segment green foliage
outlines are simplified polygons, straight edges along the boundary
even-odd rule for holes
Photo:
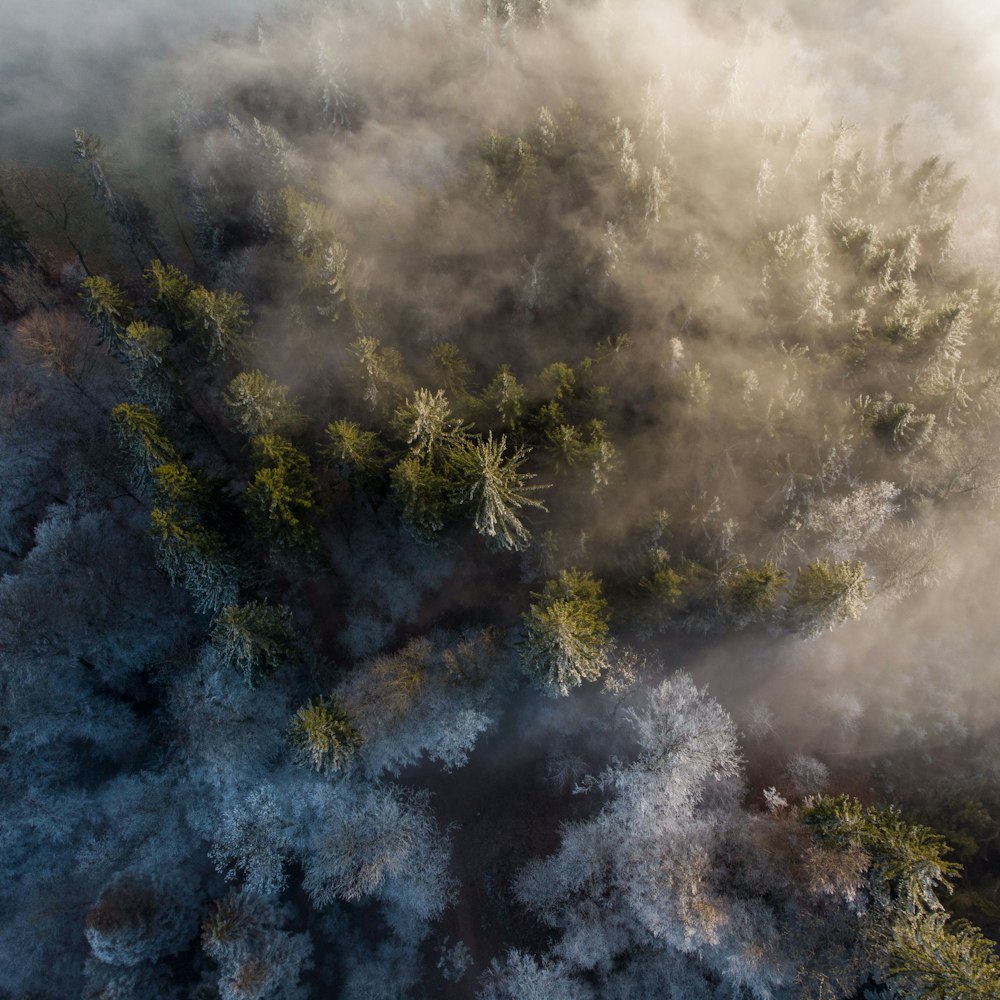
[[[260,465],[247,489],[247,498],[250,517],[258,531],[278,547],[307,550],[313,547],[317,540],[315,529],[303,520],[304,516],[316,506],[315,485],[308,457],[300,451],[286,438],[276,435],[261,435],[253,439],[252,446]]]
[[[979,1000],[1000,997],[1000,960],[997,955],[995,942],[989,939],[976,927],[965,921],[947,921],[942,915],[898,922],[888,944],[888,969],[894,984],[903,987],[904,995],[933,1000]]]
[[[356,488],[370,488],[381,482],[386,468],[385,449],[377,432],[363,430],[357,423],[347,420],[340,420],[329,424],[325,431],[328,441],[323,450],[323,455],[336,474]]]
[[[184,327],[197,337],[210,362],[240,357],[245,352],[251,325],[248,306],[242,295],[237,292],[211,291],[201,286],[195,286],[189,293],[184,303]]]
[[[156,414],[149,408],[141,404],[121,403],[112,410],[111,417],[121,444],[133,463],[133,474],[137,482],[144,483],[151,472],[158,466],[181,461],[179,452],[167,434]]]
[[[151,261],[143,274],[143,280],[147,287],[151,301],[170,321],[176,329],[182,329],[188,317],[188,298],[193,288],[193,283],[184,273],[174,266],[165,264],[160,259]]]
[[[490,196],[499,198],[506,210],[513,210],[519,197],[537,168],[537,156],[529,143],[519,137],[506,135],[496,130],[491,130],[480,145],[479,155],[483,165],[481,179],[483,190]]]
[[[533,475],[519,471],[527,456],[526,449],[518,449],[505,458],[506,436],[494,441],[491,431],[487,438],[467,439],[449,453],[448,469],[456,481],[455,496],[472,510],[476,530],[490,540],[498,549],[523,550],[530,540],[530,534],[517,514],[522,508],[529,507],[545,510],[544,504],[528,495],[541,487],[528,485]]]
[[[475,374],[474,370],[455,345],[442,340],[431,347],[431,366],[440,377],[443,388],[451,398],[456,400],[461,404],[469,395],[469,388]]]
[[[351,344],[350,351],[356,362],[356,370],[362,398],[374,412],[384,412],[405,390],[406,383],[401,371],[402,357],[395,349],[383,346],[377,338],[361,337]]]
[[[195,518],[175,507],[159,508],[151,510],[151,524],[153,533],[158,542],[157,563],[167,574],[172,584],[183,587],[191,597],[195,612],[205,614],[214,614],[238,600],[239,575],[219,537],[199,523]]]
[[[720,588],[720,600],[723,616],[739,627],[754,622],[763,621],[777,610],[781,593],[788,580],[788,574],[777,567],[775,563],[767,561],[755,569],[744,561],[740,561],[724,573]]]
[[[309,763],[319,772],[334,772],[346,769],[363,742],[363,737],[353,725],[349,716],[335,697],[317,699],[300,708],[293,717],[288,736],[289,741],[302,760]]]
[[[153,479],[158,506],[151,511],[152,531],[158,542],[157,562],[170,578],[172,584],[184,587],[188,592],[198,613],[217,613],[238,599],[239,573],[223,537],[213,524],[218,518],[214,509],[217,499],[203,477],[184,463],[177,461],[153,469]]]
[[[859,618],[869,598],[868,581],[864,575],[865,567],[859,562],[839,562],[817,561],[799,569],[790,592],[786,608],[791,624],[805,635],[814,635],[833,628],[845,621]]]
[[[943,837],[925,826],[906,822],[894,807],[865,806],[850,795],[810,797],[800,811],[800,817],[825,847],[863,852],[866,881],[873,909],[865,925],[866,936],[880,966],[886,970],[892,985],[906,995],[934,1000],[972,1000],[1000,996],[1000,965],[995,946],[979,929],[964,921],[951,921],[938,898],[939,891],[951,892],[960,866],[944,858],[950,850]]]
[[[251,437],[268,434],[293,434],[304,424],[304,417],[296,404],[288,398],[289,389],[258,370],[251,370],[239,374],[233,378],[224,394],[224,401],[243,433]]]
[[[609,625],[606,600],[602,596],[600,583],[590,573],[567,569],[559,577],[548,581],[540,594],[532,594],[535,600],[523,618],[523,636],[519,644],[519,652],[522,668],[545,693],[565,695],[585,681],[598,679],[607,665]]]
[[[260,602],[250,602],[246,604],[226,606],[213,621],[211,637],[223,664],[239,672],[251,688],[255,688],[284,664],[295,661],[299,656],[297,638],[291,626],[289,610],[285,607],[268,605]]]
[[[102,277],[89,277],[81,283],[80,295],[84,304],[84,312],[89,323],[97,329],[100,340],[116,350],[124,336],[124,330],[132,322],[133,310],[124,292],[116,284]]]
[[[488,424],[499,418],[501,426],[513,428],[516,424],[523,411],[526,392],[525,388],[517,379],[509,365],[501,365],[492,380],[486,387],[481,396],[482,403],[486,410],[486,420]]]
[[[399,508],[403,521],[417,540],[430,541],[441,529],[453,509],[450,501],[451,487],[448,479],[435,470],[431,463],[410,454],[401,460],[390,470],[390,485],[393,498]]]
[[[906,822],[895,807],[866,806],[850,795],[820,796],[807,799],[801,811],[801,819],[825,846],[841,850],[854,849],[862,851],[869,860],[866,869],[873,898],[879,907],[910,915],[922,912],[937,912],[942,908],[935,892],[938,886],[949,892],[961,867],[944,859],[950,849],[941,836],[927,827]]]
[[[138,320],[132,322],[125,328],[120,337],[122,350],[128,363],[141,371],[164,366],[171,338],[168,330]]]

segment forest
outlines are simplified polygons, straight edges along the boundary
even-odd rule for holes
[[[0,62],[0,1000],[980,1000],[1000,996],[1000,591],[1000,214],[997,191],[1000,20],[915,0],[852,0],[820,9],[803,0],[290,0],[257,9],[234,2],[120,10],[102,0],[100,14],[15,12]]]

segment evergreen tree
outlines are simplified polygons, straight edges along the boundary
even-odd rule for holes
[[[363,739],[336,698],[332,697],[317,699],[300,708],[294,717],[289,732],[289,741],[302,760],[311,764],[318,771],[327,772],[344,770],[350,763],[354,755],[363,743]]]
[[[350,352],[356,360],[357,377],[360,384],[362,398],[373,411],[384,412],[396,397],[401,394],[405,386],[405,380],[401,371],[402,357],[395,349],[383,346],[377,338],[369,337],[361,337],[351,345]]]
[[[338,477],[348,482],[354,488],[370,488],[379,483],[386,472],[385,450],[377,433],[373,431],[364,431],[357,423],[347,420],[340,420],[329,424],[324,432],[328,440],[323,450],[324,457]]]
[[[161,313],[165,315],[176,329],[181,330],[188,317],[187,308],[188,299],[193,287],[191,280],[179,269],[157,259],[150,262],[143,274],[143,280],[148,289],[151,300]]]
[[[251,444],[260,464],[246,491],[250,516],[258,530],[276,545],[283,548],[311,549],[317,541],[315,529],[302,518],[316,506],[315,485],[308,457],[296,448],[287,438],[272,434],[255,437]]]
[[[403,521],[416,538],[423,541],[429,541],[440,531],[452,510],[450,499],[451,485],[446,477],[437,472],[431,463],[411,455],[399,461],[390,471],[390,485],[393,498],[399,508]]]
[[[133,476],[139,484],[143,484],[154,469],[159,466],[180,461],[179,452],[163,428],[159,419],[151,409],[141,404],[122,403],[116,406],[110,414],[122,446],[131,459]]]
[[[304,418],[296,403],[288,398],[289,389],[258,370],[239,373],[230,383],[224,397],[224,401],[244,434],[251,436],[295,433],[304,422]]]
[[[609,648],[607,603],[601,593],[601,584],[590,573],[568,570],[548,582],[541,593],[531,595],[536,599],[524,617],[524,634],[518,646],[522,668],[546,693],[564,695],[584,681],[596,680],[606,667]]]
[[[799,569],[790,592],[786,610],[792,624],[805,635],[815,635],[848,620],[859,618],[869,598],[868,581],[864,575],[865,567],[859,562],[835,562],[817,561]]]
[[[419,388],[412,397],[396,409],[393,422],[398,435],[410,448],[411,454],[421,459],[434,459],[445,449],[459,446],[468,429],[458,419],[451,416],[450,405],[442,389],[434,393],[424,388]]]
[[[213,622],[211,636],[223,664],[239,672],[251,688],[255,688],[282,665],[295,661],[299,656],[297,638],[292,628],[288,609],[281,606],[273,606],[258,602],[251,602],[246,604],[229,606],[223,609]]]
[[[161,255],[157,244],[163,240],[151,211],[131,189],[127,181],[108,156],[101,139],[78,128],[75,132],[75,156],[88,173],[93,196],[110,220],[119,227],[137,259],[157,258]]]
[[[251,324],[248,305],[239,292],[211,291],[201,286],[195,286],[188,294],[184,304],[185,319],[183,325],[199,339],[209,361],[224,360],[238,357],[245,351]]]
[[[109,349],[118,350],[126,327],[132,322],[133,309],[124,293],[116,284],[105,278],[96,276],[85,279],[81,284],[80,295],[84,302],[84,312],[90,324],[97,329],[100,340],[108,345]]]
[[[765,620],[777,610],[781,592],[788,580],[788,575],[777,567],[775,563],[768,561],[753,569],[744,559],[724,571],[720,588],[720,603],[723,616],[734,625],[741,628],[751,623]]]
[[[523,551],[531,537],[517,513],[525,506],[546,510],[542,503],[528,494],[541,487],[526,485],[532,475],[519,471],[528,454],[523,448],[504,458],[506,436],[494,441],[491,431],[487,438],[467,439],[449,453],[448,468],[456,481],[455,496],[472,510],[476,530],[499,548]]]

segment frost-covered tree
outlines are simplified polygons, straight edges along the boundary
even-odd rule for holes
[[[527,451],[519,448],[505,458],[507,440],[505,435],[495,442],[491,433],[485,438],[467,439],[450,451],[448,458],[449,467],[457,481],[455,493],[472,511],[476,530],[498,548],[518,551],[527,547],[530,535],[519,515],[522,508],[529,507],[545,510],[544,505],[529,494],[541,487],[528,485],[531,474],[519,471],[527,456]]]
[[[303,860],[305,872],[304,887],[317,906],[327,906],[335,900],[356,901],[373,896],[387,905],[391,922],[420,936],[419,928],[440,915],[452,897],[455,885],[448,871],[449,842],[438,833],[425,796],[388,785],[343,783],[336,785],[315,826]]]
[[[451,415],[450,404],[442,389],[433,394],[429,389],[421,388],[395,410],[393,423],[399,437],[409,446],[411,454],[422,459],[433,459],[443,450],[460,446],[467,430],[460,420]]]
[[[195,931],[195,910],[187,901],[162,880],[158,883],[145,875],[124,873],[105,888],[86,916],[85,935],[95,956],[103,962],[113,965],[134,966],[179,951],[188,944]]]
[[[247,436],[293,434],[302,426],[304,418],[296,403],[288,398],[289,390],[257,369],[239,373],[230,383],[224,395],[224,400],[241,431]]]
[[[214,902],[202,926],[201,942],[203,950],[218,966],[217,990],[220,1000],[304,1000],[309,994],[308,987],[301,982],[301,976],[312,968],[313,945],[308,933],[294,933],[286,929],[292,915],[287,907],[279,907],[273,898],[263,897],[245,889],[232,892]]]

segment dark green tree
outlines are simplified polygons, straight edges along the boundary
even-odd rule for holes
[[[317,542],[315,529],[303,519],[316,506],[315,485],[308,457],[296,448],[288,439],[278,435],[261,435],[253,439],[252,446],[260,465],[247,488],[247,498],[250,517],[258,531],[278,547],[303,550],[311,549]]]
[[[223,663],[242,674],[250,687],[255,688],[284,664],[294,662],[299,656],[297,636],[291,626],[290,611],[282,606],[274,606],[258,602],[225,607],[213,621],[211,637]]]
[[[184,326],[197,337],[210,362],[240,357],[247,347],[251,323],[248,304],[239,292],[211,291],[201,286],[195,286],[189,293],[184,304]]]

